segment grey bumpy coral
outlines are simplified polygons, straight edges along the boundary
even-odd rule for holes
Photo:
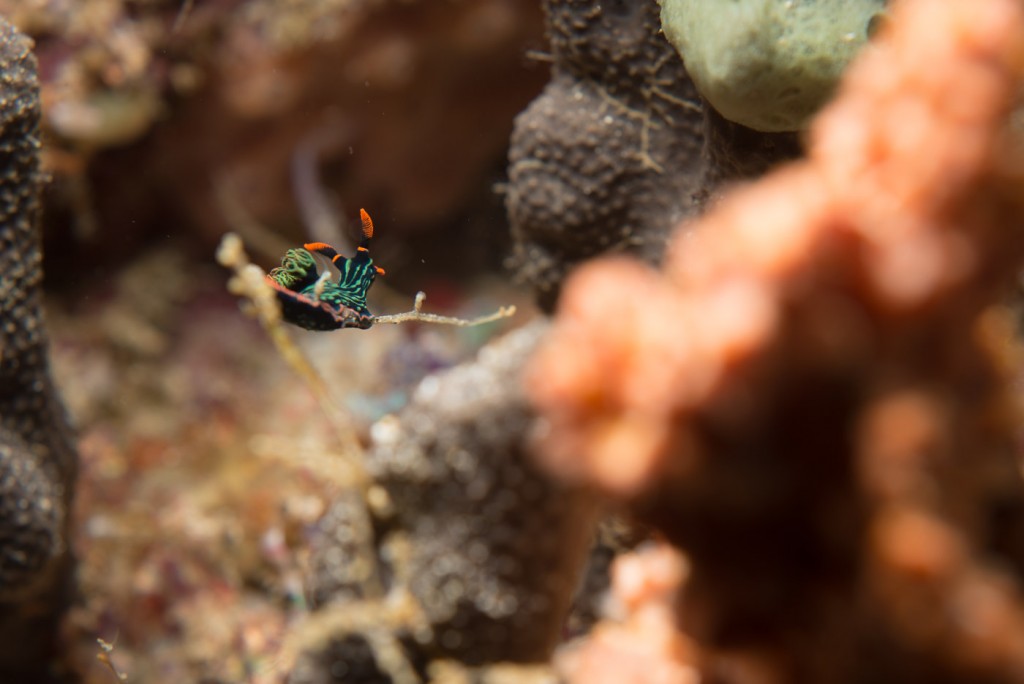
[[[702,115],[699,98],[677,54],[660,33],[656,2],[569,2],[550,0],[544,2],[553,59],[552,79],[543,93],[518,117],[511,143],[507,206],[515,240],[514,263],[521,277],[534,286],[543,307],[551,309],[565,274],[574,264],[607,250],[622,249],[656,260],[661,254],[669,229],[690,212],[699,183]]]
[[[41,256],[37,230],[41,176],[39,165],[39,126],[40,110],[36,64],[29,40],[0,18],[0,681],[33,681],[44,676],[59,614],[65,601],[71,565],[67,542],[68,511],[78,462],[66,419],[50,376],[40,300]]]
[[[675,50],[662,35],[657,0],[545,0],[545,8],[553,61],[552,78],[544,92],[517,118],[510,148],[509,186],[506,202],[515,242],[512,263],[521,278],[535,287],[541,307],[552,310],[565,275],[577,264],[602,252],[628,251],[654,264],[661,260],[668,232],[684,219],[695,216],[718,185],[727,180],[757,176],[774,163],[800,153],[796,136],[791,133],[760,133],[722,119],[700,97]]]
[[[593,501],[580,491],[550,481],[534,466],[527,439],[535,416],[525,401],[519,375],[546,326],[535,323],[483,348],[477,360],[422,381],[410,405],[394,420],[377,425],[369,461],[370,472],[390,498],[389,515],[377,515],[374,528],[388,578],[400,576],[424,614],[432,635],[416,643],[411,630],[396,630],[410,660],[421,671],[431,662],[447,658],[471,667],[502,662],[546,662],[560,639],[569,604],[589,548],[594,520]],[[342,497],[325,518],[326,542],[315,557],[314,597],[329,610],[346,611],[345,602],[358,596],[352,564],[359,560],[352,553],[351,500]],[[296,669],[292,682],[363,682],[388,681],[372,663],[373,655],[358,632],[347,639],[337,639],[323,652],[311,654]],[[408,553],[401,568],[390,564],[386,550],[397,537],[405,540]]]

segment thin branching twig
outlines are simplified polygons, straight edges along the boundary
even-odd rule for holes
[[[249,261],[240,238],[232,232],[224,236],[217,252],[217,258],[220,263],[234,272],[234,276],[229,282],[229,290],[234,294],[246,297],[252,306],[251,311],[259,321],[284,359],[308,385],[333,424],[338,427],[339,437],[350,459],[357,460],[362,450],[357,440],[348,415],[333,399],[325,382],[306,357],[286,333],[283,324],[280,307],[273,289],[266,284],[264,271]]]
[[[177,16],[172,26],[171,31],[172,33],[176,33],[181,29],[189,15],[194,5],[194,0],[184,0]]]
[[[120,683],[128,680],[127,674],[121,672],[114,664],[111,657],[116,641],[114,643],[110,643],[101,638],[96,639],[101,650],[97,655],[97,660],[107,666]]]
[[[361,554],[371,566],[363,588],[368,596],[382,596],[384,591],[376,563],[369,509],[366,503],[368,491],[372,483],[364,465],[363,450],[357,438],[352,419],[344,408],[333,399],[326,383],[304,354],[288,335],[284,328],[280,306],[274,291],[266,282],[265,273],[256,265],[249,262],[240,238],[231,232],[224,236],[217,252],[217,261],[235,273],[227,285],[232,293],[246,297],[251,304],[251,311],[259,321],[282,357],[305,382],[314,395],[335,431],[342,448],[342,456],[354,486],[360,494],[363,503],[358,520],[352,522],[359,530],[359,543],[362,548]]]
[[[410,321],[417,321],[462,327],[471,327],[481,325],[509,317],[515,314],[516,306],[501,307],[494,313],[471,319],[465,319],[422,312],[422,306],[426,298],[425,293],[421,291],[416,294],[413,310],[403,313],[374,316],[373,320],[375,324],[379,323],[386,324],[398,324]]]
[[[250,262],[239,237],[231,232],[225,235],[217,252],[217,260],[235,273],[229,284],[229,291],[248,299],[254,313],[281,355],[310,387],[342,442],[353,479],[353,487],[359,494],[362,505],[352,510],[356,517],[351,521],[357,532],[360,561],[370,564],[361,583],[363,599],[346,605],[310,614],[301,625],[293,629],[279,656],[281,663],[294,663],[300,651],[324,649],[329,641],[350,633],[359,632],[365,636],[378,664],[396,684],[419,684],[419,679],[395,634],[399,627],[428,635],[430,629],[418,604],[404,587],[393,587],[386,592],[378,566],[370,510],[370,494],[373,484],[364,466],[362,449],[357,440],[348,415],[331,397],[327,385],[303,353],[285,332],[280,306],[273,289],[267,285],[263,270]],[[395,565],[402,568],[402,553],[400,548],[394,550]]]

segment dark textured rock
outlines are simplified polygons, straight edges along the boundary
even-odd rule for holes
[[[590,544],[594,519],[593,502],[579,491],[552,483],[534,467],[526,441],[535,417],[525,402],[519,378],[521,368],[546,327],[538,323],[509,335],[483,349],[477,360],[422,381],[411,404],[395,420],[377,424],[369,464],[374,479],[388,493],[390,514],[375,521],[378,548],[386,548],[391,537],[405,537],[410,552],[404,568],[388,568],[386,576],[408,576],[408,588],[424,612],[433,634],[429,642],[414,645],[409,633],[395,635],[405,643],[410,660],[418,667],[442,658],[472,666],[503,662],[546,662],[560,638],[571,598]],[[314,598],[328,609],[345,611],[345,601],[360,597],[353,568],[351,499],[341,498],[325,519],[325,543],[315,556]],[[367,651],[356,637],[336,640],[326,653],[313,654],[295,672],[309,671],[308,660],[320,663],[319,676],[301,679],[310,682],[386,681],[352,677],[366,668],[353,656]],[[344,671],[347,675],[332,678],[324,672]],[[386,552],[380,555],[385,567],[389,563]]]
[[[705,162],[701,198],[705,199],[718,188],[731,181],[756,178],[781,161],[798,157],[801,153],[799,134],[795,132],[766,133],[757,131],[726,119],[712,107],[705,103]]]
[[[552,80],[541,96],[518,117],[511,144],[507,206],[516,244],[513,262],[520,275],[535,287],[543,307],[552,307],[563,277],[575,264],[606,250],[624,249],[654,260],[660,256],[669,229],[691,212],[700,177],[701,113],[698,97],[676,52],[660,34],[656,2],[550,2],[545,3],[554,64]]]
[[[756,176],[778,160],[798,155],[799,149],[795,134],[762,134],[721,119],[700,98],[677,52],[662,35],[657,0],[602,2],[595,0],[546,0],[545,5],[553,62],[552,80],[543,93],[518,117],[511,142],[507,206],[515,243],[512,266],[536,291],[542,308],[552,310],[565,276],[576,264],[606,251],[628,251],[654,264],[660,261],[669,231],[681,221],[697,214],[716,186],[725,181]]]
[[[67,536],[68,515],[77,463],[68,425],[50,376],[40,301],[41,259],[37,229],[41,178],[39,167],[39,102],[35,60],[31,52],[31,42],[0,18],[0,681],[29,681],[45,672],[57,619],[65,601],[70,564]]]
[[[290,674],[288,680],[289,684],[333,684],[339,682],[351,684],[389,684],[394,680],[378,666],[372,649],[362,635],[351,635],[343,638],[332,639],[328,647],[323,650],[305,654]],[[412,655],[407,652],[406,657]]]

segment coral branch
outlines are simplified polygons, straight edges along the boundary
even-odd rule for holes
[[[395,314],[373,316],[374,323],[395,324],[414,321],[463,327],[473,327],[496,321],[505,318],[513,316],[517,310],[515,306],[502,307],[496,312],[471,319],[465,319],[421,312],[421,308],[426,298],[425,292],[418,292],[414,301],[414,306],[411,311]]]
[[[325,382],[306,357],[289,337],[284,327],[280,307],[274,290],[267,285],[264,272],[257,266],[249,262],[240,238],[232,232],[224,236],[217,252],[217,261],[235,273],[228,286],[234,294],[244,296],[252,305],[252,312],[259,321],[282,357],[311,389],[334,428],[345,451],[353,473],[360,474],[357,479],[365,481],[361,462],[362,448],[356,437],[350,417],[333,398]]]

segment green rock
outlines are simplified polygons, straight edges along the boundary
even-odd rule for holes
[[[832,93],[843,69],[867,40],[885,14],[886,0],[662,0],[662,25],[667,38],[683,56],[687,70],[704,96],[724,117],[759,131],[771,132],[800,130]]]

